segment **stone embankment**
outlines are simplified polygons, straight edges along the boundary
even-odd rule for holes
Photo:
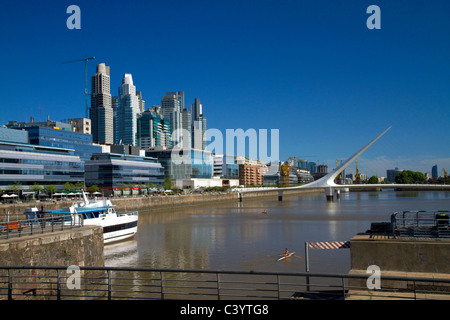
[[[187,206],[204,205],[202,204],[235,201],[239,201],[238,192],[230,192],[228,193],[208,193],[198,194],[176,195],[160,195],[138,196],[122,198],[112,198],[111,202],[116,206],[116,210],[121,211],[125,210],[129,211],[142,209],[151,210],[161,210]],[[58,209],[72,205],[72,203],[81,201],[70,200],[72,201],[47,201],[5,204],[0,205],[0,218],[9,213],[14,216],[23,214],[26,208],[35,206],[39,209],[48,210]],[[256,200],[262,198],[278,200],[278,191],[261,191],[259,192],[243,193],[243,201],[250,200]],[[300,189],[283,191],[283,195],[323,192],[323,189],[319,188],[315,189]]]

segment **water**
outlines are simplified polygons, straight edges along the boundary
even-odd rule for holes
[[[305,272],[304,242],[350,240],[353,236],[370,228],[371,222],[390,221],[391,214],[397,211],[412,210],[450,210],[450,192],[398,192],[391,190],[385,190],[381,192],[358,192],[342,193],[340,201],[326,202],[324,193],[284,196],[282,202],[269,198],[258,200],[189,207],[172,210],[153,212],[140,209],[138,232],[133,240],[126,241],[105,246],[105,266],[164,268],[228,270],[286,272]],[[350,269],[350,249],[341,249],[337,250],[309,250],[310,272],[347,273]],[[295,256],[287,260],[276,262],[286,247],[291,252],[295,252]]]

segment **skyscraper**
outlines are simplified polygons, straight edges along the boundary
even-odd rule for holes
[[[173,146],[175,147],[181,142],[183,125],[183,119],[182,112],[184,108],[184,92],[180,91],[174,92],[167,92],[164,96],[161,101],[161,113],[163,114],[164,118],[169,120],[172,133]]]
[[[437,179],[438,177],[438,166],[436,165],[435,164],[432,168],[432,179]]]
[[[97,64],[96,73],[92,78],[92,88],[91,101],[90,116],[92,123],[92,133],[94,142],[104,144],[113,144],[114,140],[114,134],[113,111],[111,104],[110,81],[110,67],[105,65],[105,63]]]
[[[146,149],[154,147],[161,147],[172,148],[172,143],[170,125],[169,121],[165,119],[163,115],[160,112],[160,107],[153,107],[146,111],[145,111],[138,116],[138,125],[137,140],[138,144],[142,149]]]
[[[115,139],[114,138],[116,144],[123,144],[136,146],[137,144],[136,140],[137,128],[137,116],[141,113],[139,104],[142,99],[142,95],[138,96],[136,93],[136,88],[133,83],[132,75],[127,73],[123,76],[122,84],[119,88],[118,105],[116,112],[116,126],[117,124]]]
[[[195,98],[194,104],[191,104],[192,122],[191,137],[192,135],[192,148],[197,149],[204,150],[206,147],[206,139],[205,135],[206,131],[206,117],[204,117],[202,110],[202,105],[199,98]]]

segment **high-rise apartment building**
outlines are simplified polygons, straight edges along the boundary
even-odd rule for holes
[[[172,133],[173,147],[179,147],[182,145],[178,145],[182,140],[183,119],[184,99],[184,92],[180,91],[174,92],[167,92],[164,96],[161,101],[161,112],[165,119],[169,120]]]
[[[90,118],[92,122],[92,133],[94,142],[104,144],[113,144],[114,140],[114,129],[113,110],[111,104],[110,81],[110,68],[103,63],[97,65],[96,74],[92,78],[91,108],[90,109]]]
[[[136,146],[137,144],[136,140],[137,128],[137,118],[140,113],[140,101],[142,105],[142,95],[138,96],[136,93],[136,88],[133,83],[132,75],[127,73],[123,76],[122,84],[119,88],[118,101],[118,105],[116,111],[116,120],[115,122],[117,126],[114,139],[116,144],[122,144]]]
[[[192,142],[192,148],[196,149],[205,150],[206,146],[206,135],[205,137],[206,129],[206,119],[203,114],[202,109],[202,105],[199,98],[195,98],[194,104],[191,104],[192,122],[191,136]]]

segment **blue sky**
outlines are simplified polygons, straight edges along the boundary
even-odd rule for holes
[[[450,1],[350,1],[252,0],[116,1],[44,1],[3,1],[0,11],[0,65],[1,125],[10,120],[29,121],[30,117],[45,120],[48,114],[53,121],[84,116],[84,63],[61,64],[65,61],[95,56],[89,63],[88,76],[93,74],[98,63],[104,62],[111,67],[111,91],[115,95],[124,73],[131,73],[138,90],[142,91],[147,106],[157,105],[166,91],[184,91],[187,106],[199,97],[210,128],[225,129],[280,129],[279,153],[282,159],[294,156],[335,166],[335,159],[346,159],[389,126],[391,130],[359,158],[358,165],[363,173],[385,176],[385,170],[394,167],[430,172],[433,164],[450,169],[449,127],[450,119]],[[381,8],[381,30],[370,30],[366,27],[367,7],[374,4]],[[73,3],[81,8],[81,30],[68,30],[66,8]]]

